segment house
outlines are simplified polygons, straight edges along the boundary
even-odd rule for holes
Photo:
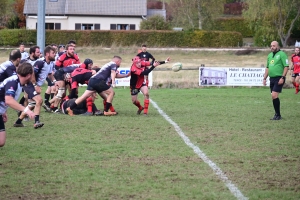
[[[147,0],[46,0],[45,17],[45,28],[55,30],[139,30],[140,22],[147,19],[147,17],[158,14],[166,18],[166,12],[164,9],[160,10],[155,9],[147,9]],[[26,29],[37,29],[38,0],[25,0],[24,9],[24,14],[26,17]]]

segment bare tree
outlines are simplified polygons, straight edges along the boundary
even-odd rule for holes
[[[175,26],[179,26],[184,27],[188,29],[203,29],[203,23],[208,23],[212,22],[209,20],[219,17],[223,12],[223,8],[225,1],[226,0],[170,0],[169,5],[173,19],[172,21]]]
[[[259,38],[263,38],[264,42],[268,43],[272,40],[279,38],[282,44],[286,48],[288,40],[291,36],[291,32],[294,27],[296,20],[299,20],[300,14],[300,0],[259,0],[261,1],[245,0],[248,6],[247,10],[243,12],[243,16],[247,19],[256,33],[255,37],[256,41],[259,41]]]

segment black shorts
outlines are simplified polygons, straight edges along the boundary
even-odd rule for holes
[[[284,83],[280,85],[278,83],[281,78],[281,76],[279,77],[270,77],[270,89],[272,94],[273,90],[275,92],[281,93],[283,86],[285,82],[285,81],[284,79]]]
[[[292,76],[293,78],[297,78],[295,77],[300,76],[300,73],[293,73]]]
[[[140,91],[140,89],[144,86],[146,86],[146,84],[142,84],[141,88],[137,88],[130,86],[131,94],[132,96],[137,95]]]
[[[131,87],[130,90],[132,96],[137,95],[140,91],[140,89],[134,88]]]
[[[58,70],[54,73],[54,77],[56,80],[57,81],[64,81],[65,77],[64,74],[65,74],[63,70],[64,69],[60,69]]]
[[[104,80],[93,78],[92,77],[89,81],[87,88],[87,90],[96,91],[98,93],[100,93],[109,89],[111,87],[107,85],[105,80]]]
[[[47,77],[46,79],[48,86],[51,86],[49,87],[53,86],[54,86],[54,85],[51,80]]]
[[[73,109],[73,113],[76,115],[83,114],[87,112],[86,104],[86,100],[84,100],[84,101],[80,103]],[[71,100],[64,101],[61,106],[62,109],[64,114],[68,114],[67,113],[66,109],[75,102],[76,99],[69,99]]]
[[[27,84],[28,85],[23,86],[24,92],[26,92],[28,96],[28,99],[32,99],[34,97],[38,95],[38,94],[35,90],[35,88],[31,82]]]

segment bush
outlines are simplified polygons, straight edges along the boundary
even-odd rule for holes
[[[137,31],[86,31],[46,30],[46,44],[56,43],[57,44],[64,44],[70,40],[75,40],[78,46],[98,46],[111,47],[112,45],[129,46],[136,45],[140,46],[142,43],[146,43],[151,46],[164,47],[195,47],[193,48],[202,47],[230,47],[237,46],[242,44],[242,36],[239,32],[217,31],[158,31],[160,30],[152,31],[145,30]],[[6,45],[17,46],[22,42],[29,44],[29,43],[36,44],[36,36],[37,32],[36,30],[16,29],[4,29],[0,31],[0,45]]]

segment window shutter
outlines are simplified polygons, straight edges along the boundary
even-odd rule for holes
[[[136,24],[130,24],[130,30],[136,30],[135,25]]]
[[[100,30],[100,24],[94,24],[94,30]]]
[[[75,26],[75,30],[81,30],[81,24],[76,23]]]
[[[55,23],[55,30],[60,30],[61,28],[61,23]]]
[[[116,30],[117,27],[116,24],[111,24],[110,26],[110,30]]]

